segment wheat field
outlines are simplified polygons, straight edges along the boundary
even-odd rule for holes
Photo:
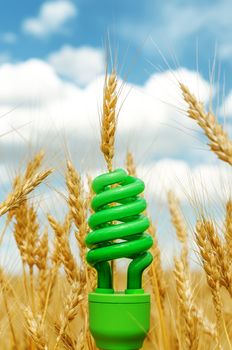
[[[65,175],[66,191],[66,211],[64,220],[47,213],[47,225],[41,225],[38,207],[33,199],[33,190],[48,178],[54,170],[49,168],[41,171],[44,156],[44,152],[40,151],[27,164],[24,172],[18,174],[13,181],[11,193],[0,205],[0,215],[5,217],[5,226],[0,238],[1,244],[5,234],[12,234],[21,258],[21,274],[12,275],[0,268],[0,350],[43,350],[47,349],[94,350],[96,346],[88,328],[88,293],[96,287],[96,273],[86,262],[85,258],[87,250],[84,240],[89,231],[88,219],[92,211],[90,204],[94,194],[91,186],[92,178],[88,175],[82,177],[71,161],[67,160]],[[224,203],[224,220],[221,231],[212,217],[208,217],[203,213],[195,218],[194,237],[196,248],[196,254],[200,262],[199,270],[193,269],[190,263],[189,229],[182,212],[180,203],[175,193],[170,191],[167,195],[167,204],[170,213],[170,217],[181,251],[174,259],[172,269],[164,270],[156,227],[152,216],[149,231],[155,241],[151,250],[154,260],[143,276],[144,289],[151,292],[151,327],[143,349],[171,350],[216,349],[232,349],[232,199]],[[194,97],[184,83],[180,82],[179,86],[188,107],[186,116],[195,120],[208,139],[210,150],[221,160],[232,166],[232,143],[223,127],[219,125],[213,113],[205,111],[203,104]],[[117,167],[114,162],[114,146],[117,122],[117,76],[115,70],[105,78],[101,128],[101,143],[100,148],[105,158],[108,172]],[[115,284],[119,290],[125,288],[125,272],[114,263]],[[125,160],[125,167],[130,175],[136,176],[136,166],[132,149]],[[72,236],[80,253],[81,264],[79,263],[71,243]],[[83,184],[87,177],[88,188]],[[148,206],[146,215],[150,215]]]

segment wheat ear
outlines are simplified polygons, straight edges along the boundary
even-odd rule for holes
[[[56,350],[60,342],[63,335],[64,334],[69,323],[74,320],[77,315],[78,311],[78,308],[80,303],[83,298],[82,294],[81,296],[81,291],[80,284],[76,282],[75,282],[71,285],[71,289],[69,293],[66,298],[63,312],[61,313],[58,325],[59,329],[59,334],[58,334],[54,348],[54,350]]]
[[[39,269],[38,284],[39,307],[40,312],[42,313],[44,309],[46,301],[47,282],[48,278],[48,271],[47,260],[49,248],[48,243],[48,233],[47,228],[39,240],[37,247],[36,256],[36,265]]]
[[[48,220],[56,236],[57,241],[58,243],[58,247],[60,254],[65,270],[68,281],[71,284],[79,280],[79,273],[77,265],[70,248],[68,237],[66,233],[63,225],[62,225],[58,222],[50,215],[48,215]]]
[[[226,204],[226,208],[225,225],[225,249],[228,261],[232,262],[232,200],[228,200]]]
[[[76,234],[76,238],[80,249],[81,258],[83,265],[85,262],[86,246],[84,241],[86,236],[88,232],[87,215],[86,200],[82,182],[81,177],[73,165],[69,160],[67,163],[66,179],[66,183],[68,190],[68,203],[73,220],[78,231]]]
[[[21,185],[17,186],[15,190],[11,193],[10,193],[5,201],[0,204],[0,216],[4,215],[7,212],[12,209],[16,207],[25,200],[27,195],[31,192],[39,185],[52,173],[52,169],[47,169],[49,170],[42,171],[31,178],[27,180],[24,181]]]
[[[61,341],[63,345],[64,348],[68,350],[76,350],[77,348],[77,340],[75,339],[66,332],[64,332],[61,337]],[[59,335],[61,330],[61,326],[59,322],[55,322],[55,331],[57,336]],[[80,344],[79,340],[78,343],[79,344]],[[79,337],[77,338],[80,338],[80,334]]]
[[[196,321],[193,315],[192,310],[192,293],[189,280],[186,273],[186,269],[184,265],[182,260],[175,258],[174,260],[175,264],[175,268],[174,273],[176,282],[176,286],[181,313],[184,321],[185,349],[192,350],[198,348],[198,336],[197,332]]]
[[[118,99],[116,90],[117,86],[117,78],[116,73],[114,70],[110,75],[106,75],[104,88],[103,101],[103,107],[101,125],[101,150],[105,158],[107,165],[109,171],[112,171],[113,166],[114,148],[116,128],[116,116],[117,118],[116,109],[117,101]]]
[[[189,268],[188,259],[188,234],[186,224],[183,217],[181,210],[179,201],[178,199],[172,191],[168,191],[168,200],[169,210],[171,218],[172,223],[175,229],[176,235],[179,241],[180,241],[182,245],[181,258],[183,262],[185,268],[187,269]]]
[[[220,293],[220,274],[218,270],[218,265],[214,254],[208,241],[206,228],[203,221],[198,221],[196,226],[196,230],[195,232],[197,244],[199,249],[202,262],[205,271],[208,284],[212,295],[214,306],[217,322],[217,343],[219,343],[219,336],[222,323],[222,303]]]
[[[24,309],[24,313],[26,328],[28,333],[36,346],[38,350],[48,350],[48,347],[47,338],[45,334],[45,330],[42,322],[42,318],[41,315],[36,315],[35,317],[30,307],[25,307]]]
[[[229,138],[227,133],[223,129],[223,127],[219,124],[214,115],[211,111],[207,112],[205,111],[203,103],[199,102],[193,94],[189,90],[184,84],[180,83],[180,86],[184,99],[188,106],[188,110],[187,112],[189,117],[195,120],[202,129],[209,140],[209,146],[212,151],[218,156],[218,158],[226,162],[232,166],[232,142]]]
[[[29,179],[33,177],[41,165],[44,158],[45,152],[42,150],[40,150],[34,157],[31,161],[28,162],[25,173],[24,178],[25,179]]]
[[[136,166],[133,155],[129,150],[126,155],[126,168],[129,175],[135,177],[137,176]]]
[[[224,245],[222,243],[221,239],[220,239],[215,226],[211,221],[206,221],[205,219],[204,224],[204,228],[207,235],[208,240],[214,253],[216,259],[218,270],[220,273],[220,284],[226,288],[232,297],[232,278],[230,268],[231,261],[230,261],[225,253],[224,249]]]

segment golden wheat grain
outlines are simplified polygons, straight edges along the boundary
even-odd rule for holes
[[[87,212],[88,210],[91,215],[94,212],[91,206],[91,203],[95,193],[94,192],[94,191],[92,187],[92,177],[88,174],[87,173],[88,189],[88,194],[86,200],[86,206]]]
[[[41,321],[42,321],[42,317],[38,313],[35,317],[30,307],[25,307],[24,309],[25,323],[27,331],[29,335],[33,341],[36,346],[38,350],[48,350],[48,344],[44,326]]]
[[[30,291],[32,302],[32,306],[33,310],[35,309],[34,290],[34,285],[33,268],[36,263],[37,244],[38,240],[38,235],[39,225],[37,221],[37,215],[33,206],[29,206],[26,199],[19,207],[15,209],[15,214],[14,235],[22,260],[23,268],[25,272],[25,265],[27,264],[29,268],[30,274]],[[27,297],[28,295],[26,277],[24,272],[24,281]]]
[[[36,263],[36,259],[37,247],[39,236],[39,225],[38,221],[37,214],[33,205],[32,204],[29,208],[28,213],[28,224],[26,240],[26,257],[27,263],[30,269],[34,268],[33,267]]]
[[[54,350],[56,350],[61,340],[63,334],[64,334],[69,323],[73,321],[77,315],[78,311],[78,308],[80,303],[83,298],[81,294],[81,288],[79,283],[75,282],[71,285],[71,289],[65,300],[64,308],[60,316],[59,321],[59,334],[58,334],[54,348]]]
[[[182,245],[181,258],[183,261],[184,266],[188,269],[189,266],[188,261],[188,234],[186,224],[184,220],[183,216],[181,212],[180,204],[178,199],[172,191],[168,191],[168,202],[171,219],[173,226],[175,229],[176,235],[178,239],[181,243]]]
[[[174,274],[175,276],[177,293],[178,295],[178,300],[180,304],[180,308],[182,317],[184,321],[184,333],[185,349],[192,350],[198,348],[198,340],[199,342],[196,324],[196,320],[193,315],[192,310],[192,292],[190,286],[190,282],[186,274],[186,270],[184,265],[182,261],[176,258],[174,259],[175,265]]]
[[[68,239],[67,235],[64,229],[64,226],[59,223],[50,215],[48,215],[48,220],[53,230],[56,235],[56,237],[58,244],[58,248],[65,270],[67,277],[68,280],[70,284],[75,282],[79,280],[79,273],[77,265],[72,253],[71,250]]]
[[[188,110],[187,112],[189,117],[197,121],[198,124],[203,130],[210,142],[209,144],[210,148],[218,157],[220,159],[232,165],[232,142],[229,138],[227,133],[223,130],[222,126],[218,123],[215,117],[211,111],[207,112],[206,113],[204,108],[203,103],[199,102],[193,94],[189,90],[183,83],[179,83],[184,99],[188,106]]]
[[[178,200],[177,198],[172,191],[169,191],[168,194],[168,199],[169,209],[171,217],[172,223],[176,231],[176,234],[178,239],[181,243],[185,243],[187,240],[187,231],[186,224],[184,221],[183,216],[180,209],[180,205]]]
[[[218,270],[218,267],[216,259],[209,244],[207,240],[207,233],[203,221],[198,221],[196,225],[196,239],[198,247],[199,248],[202,262],[206,275],[207,281],[212,295],[214,306],[217,322],[217,339],[219,343],[218,334],[220,334],[221,324],[222,326],[222,302],[220,292],[220,274]]]
[[[36,172],[39,168],[43,160],[44,156],[44,151],[41,150],[36,154],[32,160],[28,162],[24,175],[19,175],[19,174],[14,178],[12,187],[16,192],[17,187],[18,187],[24,182],[27,180],[28,180],[34,176]],[[8,212],[8,218],[10,221],[15,213],[14,209],[13,209]]]
[[[14,214],[15,215],[14,232],[13,230],[15,240],[21,256],[23,264],[26,264],[26,241],[28,226],[28,204],[26,200],[22,203],[15,209]]]
[[[225,244],[224,248],[225,248],[224,252],[227,256],[228,261],[230,262],[230,266],[232,267],[232,226],[232,200],[229,199],[226,204],[225,226]],[[232,270],[231,273],[232,275]]]
[[[217,341],[217,336],[216,325],[209,320],[203,313],[202,309],[194,304],[192,306],[192,312],[198,323],[206,334],[210,336],[216,341]]]
[[[84,242],[86,236],[88,232],[87,215],[86,200],[82,182],[80,176],[70,161],[68,161],[67,164],[66,180],[66,184],[68,189],[69,196],[68,198],[68,202],[72,217],[78,232],[76,232],[76,237],[80,250],[81,258],[84,264],[86,251],[86,246]]]
[[[66,332],[63,332],[62,337],[61,335],[61,339],[62,345],[63,345],[65,349],[70,350],[76,350],[77,346],[77,342],[76,339],[71,336]],[[57,322],[55,322],[55,331],[57,335],[58,336],[59,336],[61,329],[61,327],[59,323]],[[80,344],[79,340],[78,343],[79,344]],[[79,347],[80,349],[82,348],[80,347]]]
[[[71,216],[75,224],[77,231],[75,234],[80,252],[81,262],[81,272],[85,277],[87,285],[87,290],[85,292],[90,291],[96,287],[96,271],[88,265],[87,265],[85,257],[87,252],[87,249],[85,243],[85,238],[88,232],[87,214],[88,204],[92,197],[93,192],[89,192],[89,196],[85,196],[83,185],[80,176],[70,161],[67,161],[66,183],[68,190],[69,195],[68,200]]]
[[[116,89],[117,87],[117,79],[116,72],[114,71],[109,75],[106,74],[105,81],[103,99],[103,107],[101,125],[101,150],[105,158],[107,165],[109,171],[112,171],[113,166],[114,148],[116,128],[116,120],[117,116],[116,111],[117,100],[118,100]]]
[[[0,204],[0,216],[4,215],[7,212],[12,209],[16,207],[25,200],[27,195],[31,192],[38,186],[52,173],[52,169],[47,169],[49,170],[42,171],[34,176],[34,177],[29,179],[24,182],[19,186],[17,186],[15,190],[11,193],[10,193],[5,201]]]
[[[28,162],[25,173],[24,178],[26,180],[30,179],[31,177],[35,175],[36,171],[38,170],[41,165],[44,158],[45,152],[42,150],[40,150],[34,157],[31,161]]]
[[[137,175],[136,167],[133,155],[129,150],[126,155],[126,167],[127,171],[130,176],[136,177]]]
[[[206,232],[208,240],[211,246],[211,247],[216,259],[217,267],[220,273],[220,283],[227,289],[231,296],[232,296],[232,277],[230,269],[230,265],[231,263],[224,251],[224,246],[220,239],[215,226],[212,221],[207,221],[206,219],[203,223],[205,232]]]
[[[44,309],[46,301],[46,295],[48,280],[48,270],[47,261],[49,249],[48,242],[48,233],[47,229],[46,229],[39,241],[39,242],[36,248],[36,265],[39,270],[38,282],[37,291],[38,289],[39,309],[41,313],[42,313]]]

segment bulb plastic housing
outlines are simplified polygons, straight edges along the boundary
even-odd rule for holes
[[[103,350],[136,350],[141,348],[149,330],[150,322],[150,295],[146,293],[142,294],[129,294],[119,293],[111,294],[89,293],[89,318],[90,330],[95,340],[97,347]]]

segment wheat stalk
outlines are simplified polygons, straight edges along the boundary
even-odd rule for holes
[[[0,266],[0,284],[2,292],[4,305],[5,307],[9,323],[10,330],[14,349],[18,350],[17,338],[16,335],[12,319],[12,316],[10,311],[8,298],[7,296],[7,292],[8,288],[4,273],[2,268]]]
[[[148,230],[153,239],[153,246],[151,247],[151,251],[153,256],[153,260],[152,264],[154,268],[154,270],[151,268],[148,269],[148,274],[150,278],[150,282],[151,282],[153,289],[153,293],[155,287],[153,283],[154,281],[153,271],[155,271],[156,276],[159,295],[162,308],[163,309],[164,309],[164,305],[166,292],[166,283],[164,277],[164,273],[162,268],[161,257],[160,249],[159,247],[156,229],[155,225],[152,222]]]

